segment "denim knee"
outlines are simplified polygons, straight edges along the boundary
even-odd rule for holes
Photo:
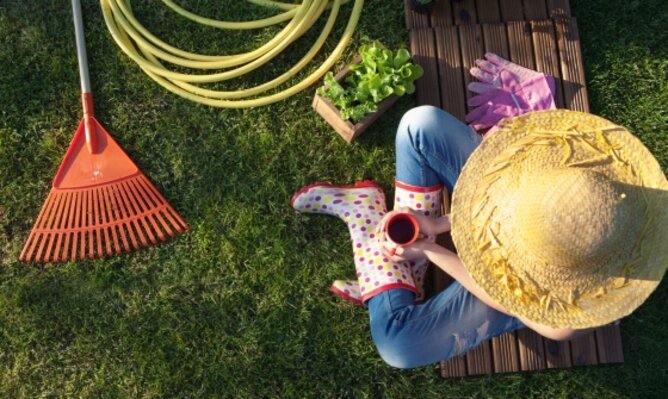
[[[434,121],[438,119],[438,114],[445,111],[430,105],[423,105],[411,109],[404,114],[400,122],[396,137],[396,144],[397,148],[406,144],[416,145],[415,139],[417,134],[424,135],[430,135],[438,133],[434,127]]]
[[[404,369],[414,368],[424,366],[424,361],[421,357],[416,355],[416,352],[407,348],[405,339],[392,336],[387,330],[381,329],[372,329],[373,341],[380,356],[387,364],[395,368]]]

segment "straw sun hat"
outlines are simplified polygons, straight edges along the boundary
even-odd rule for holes
[[[588,114],[563,109],[530,113],[507,120],[475,150],[465,165],[454,190],[452,204],[452,236],[460,257],[474,280],[495,300],[513,314],[553,328],[583,328],[603,325],[629,314],[645,301],[662,279],[668,264],[668,183],[657,161],[642,143],[627,130],[604,119]]]

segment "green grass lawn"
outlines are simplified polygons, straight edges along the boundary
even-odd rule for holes
[[[449,380],[439,379],[436,365],[408,371],[392,369],[377,356],[370,337],[366,310],[335,299],[327,290],[332,280],[354,276],[346,227],[333,217],[297,215],[287,203],[294,191],[313,181],[348,183],[361,179],[376,179],[390,192],[394,173],[394,131],[403,112],[415,104],[414,98],[404,98],[354,144],[348,145],[309,107],[315,87],[282,102],[261,108],[237,110],[210,108],[184,100],[158,86],[118,49],[105,27],[98,1],[84,1],[84,14],[92,83],[98,118],[190,225],[193,231],[165,245],[110,259],[53,266],[22,265],[16,261],[80,118],[79,81],[70,6],[67,0],[2,0],[0,6],[0,394],[2,398],[119,397],[147,398],[180,397],[486,397],[549,398],[666,397],[668,393],[668,325],[665,309],[668,293],[665,282],[640,309],[621,323],[626,363],[619,365]],[[668,8],[663,0],[572,0],[573,14],[578,17],[592,112],[624,125],[640,137],[668,171]],[[159,2],[132,2],[137,14],[150,30],[180,47],[210,53],[232,53],[251,49],[275,33],[271,28],[256,38],[199,27],[176,17]],[[401,1],[367,0],[354,41],[346,55],[348,60],[364,38],[379,39],[388,47],[408,46]],[[235,1],[200,0],[188,7],[208,17],[249,19],[267,14]],[[318,34],[311,32],[270,66],[226,87],[234,88],[266,80],[289,67]],[[326,50],[332,50],[350,13],[351,5],[344,8]],[[325,50],[310,66],[311,71],[325,58]]]

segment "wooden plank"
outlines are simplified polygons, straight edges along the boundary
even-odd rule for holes
[[[510,56],[506,31],[506,27],[504,23],[496,23],[494,24],[486,24],[482,25],[482,29],[484,45],[484,51],[494,53],[504,58],[508,59]]]
[[[484,0],[476,0],[438,1],[434,3],[431,15],[416,13],[409,8],[409,0],[404,0],[405,8],[406,25],[408,29],[427,27],[444,27],[459,24],[488,23],[518,21],[538,20],[551,18],[557,20],[568,20],[570,16],[569,0],[523,0]]]
[[[478,22],[477,15],[475,7],[475,0],[461,0],[452,2],[453,8],[453,12],[454,20],[455,24],[475,24]]]
[[[462,63],[465,87],[473,80],[474,80],[469,71],[471,67],[475,66],[475,60],[482,57],[484,53],[481,25],[461,25],[458,27],[459,33],[460,47],[462,58]],[[468,98],[475,94],[467,90],[466,91],[467,98]]]
[[[597,344],[597,348],[599,357],[599,362],[603,364],[608,363],[624,363],[624,358],[622,345],[621,332],[619,325],[607,325],[596,330],[595,332]]]
[[[543,338],[545,348],[546,368],[567,368],[572,366],[570,343],[569,341],[555,341],[547,338]]]
[[[548,18],[547,8],[546,5],[545,0],[524,0],[524,14],[527,20],[543,20]]]
[[[524,21],[524,13],[523,9],[522,0],[499,0],[499,7],[502,21]]]
[[[549,17],[557,21],[566,20],[570,19],[571,13],[570,9],[569,0],[547,0],[547,9]]]
[[[437,266],[431,265],[432,291],[433,294],[440,292],[449,286],[454,280],[450,275],[446,273]],[[450,232],[446,232],[437,236],[436,241],[441,246],[454,252],[456,251]],[[450,196],[448,190],[444,186],[442,193],[441,214],[444,215],[450,212]],[[464,359],[461,357],[462,367],[464,367]],[[428,290],[427,295],[431,294]],[[452,368],[453,366],[445,366]],[[465,367],[463,371],[465,374]]]
[[[520,365],[522,370],[541,370],[546,368],[543,341],[542,337],[533,331],[527,328],[525,328],[517,331],[519,350]]]
[[[484,55],[482,33],[480,25],[462,25],[458,26],[459,38],[459,42],[462,60],[462,69],[464,80],[464,88],[473,79],[469,72],[470,68],[475,65],[475,60]],[[491,356],[491,343],[488,341],[465,354],[468,374],[471,375],[490,374],[493,370],[493,362]],[[470,97],[474,94],[466,90],[466,98]]]
[[[510,60],[518,64],[531,69],[535,69],[535,63],[533,53],[533,48],[531,34],[531,25],[527,22],[508,22],[507,26]]]
[[[467,375],[466,369],[465,356],[458,356],[445,361],[440,361],[441,378],[463,377]],[[452,283],[454,279],[437,267],[431,267],[433,280],[434,292],[440,292]],[[455,251],[454,245],[452,241],[450,233],[442,234],[437,237],[437,242],[444,247],[449,249]],[[442,194],[441,213],[446,214],[450,212],[450,194],[444,186]],[[451,27],[454,31],[456,33],[455,27]],[[437,32],[437,42],[439,36]]]
[[[441,376],[444,378],[461,377],[465,377],[467,374],[466,369],[465,356],[458,356],[445,361],[440,361]]]
[[[464,74],[469,72],[463,70],[461,58],[457,27],[452,26],[448,27],[435,29],[438,60],[438,68],[440,79],[441,91],[441,104],[442,108],[460,120],[463,120],[466,113],[466,88],[464,84]]]
[[[595,338],[595,333],[592,332],[576,339],[570,341],[571,345],[572,358],[574,366],[581,366],[598,364],[597,353],[597,346]]]
[[[493,338],[491,341],[493,359],[494,372],[510,372],[519,371],[520,369],[517,339],[515,333],[509,333],[501,336]],[[508,42],[506,32],[506,27],[504,23],[496,23],[494,24],[483,24],[482,29],[485,52],[493,52],[505,58],[509,58]]]
[[[410,5],[410,0],[404,0],[404,11],[406,25],[409,30],[415,28],[425,28],[430,26],[430,20],[428,14],[421,14],[413,11]]]
[[[496,373],[515,372],[521,370],[520,365],[516,333],[512,332],[509,332],[493,339],[492,344],[494,371]]]
[[[493,371],[493,365],[491,345],[491,341],[486,341],[477,347],[469,351],[465,355],[468,375],[474,375],[491,374]]]
[[[585,112],[589,112],[588,94],[586,85],[578,30],[576,20],[573,18],[566,21],[560,21],[555,23],[558,46],[563,88],[565,107],[569,109]]]
[[[551,20],[545,20],[541,21],[530,21],[531,26],[536,66],[535,70],[547,73],[554,77],[556,89],[555,101],[558,108],[564,108],[565,105],[563,89],[561,81],[561,75],[557,49],[557,45],[553,23]]]
[[[431,27],[439,27],[452,26],[454,23],[454,18],[452,5],[452,1],[438,1],[434,3],[433,10],[431,14]]]
[[[427,294],[435,294],[443,290],[453,283],[454,279],[449,275],[437,267],[432,265],[430,268],[431,269],[432,287],[431,292],[427,292]],[[449,234],[444,234],[440,236],[446,237],[443,241],[440,237],[437,239],[437,243],[442,246],[449,249],[448,246],[452,246],[452,241]]]
[[[432,265],[430,268],[431,269],[432,287],[432,294],[435,294],[443,290],[453,283],[454,279],[450,275],[446,273],[437,266]],[[450,233],[446,233],[438,236],[437,239],[437,243],[443,247],[452,251],[455,252],[454,244],[453,244]]]
[[[501,22],[501,15],[499,7],[499,4],[497,0],[475,0],[476,6],[477,18],[479,23],[490,23]]]
[[[410,45],[413,62],[422,66],[424,73],[422,77],[415,81],[417,101],[422,105],[432,105],[440,108],[440,94],[438,88],[438,72],[436,58],[436,47],[432,28],[422,28],[420,29],[413,29],[409,31]]]

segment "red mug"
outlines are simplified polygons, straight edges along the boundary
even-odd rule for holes
[[[415,242],[418,238],[420,233],[419,224],[415,217],[408,213],[396,213],[390,218],[388,220],[386,224],[386,237],[390,241],[398,246],[406,246]]]

